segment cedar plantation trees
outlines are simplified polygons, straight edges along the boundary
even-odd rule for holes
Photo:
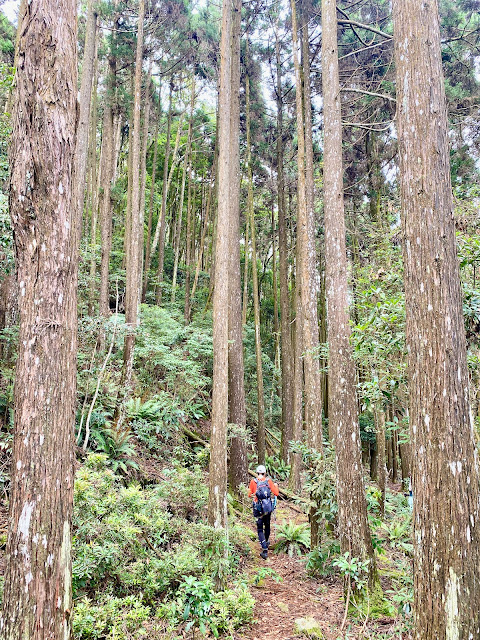
[[[10,480],[7,555],[0,633],[5,640],[67,638],[72,634],[72,521],[76,443],[89,450],[94,410],[113,356],[122,351],[123,362],[110,409],[108,439],[126,443],[133,434],[128,412],[139,385],[135,358],[143,317],[149,308],[181,308],[185,327],[204,314],[213,322],[213,360],[205,402],[209,419],[208,524],[223,531],[229,524],[227,490],[239,494],[247,479],[249,457],[263,464],[272,455],[289,471],[289,491],[301,495],[305,467],[315,454],[320,476],[334,450],[336,506],[335,529],[343,555],[359,559],[361,570],[352,589],[356,597],[382,593],[364,486],[367,469],[379,485],[379,513],[384,514],[388,473],[413,482],[414,636],[417,640],[472,640],[480,638],[480,495],[477,447],[480,410],[480,307],[476,273],[479,260],[478,220],[480,6],[478,1],[346,0],[266,0],[190,3],[185,0],[89,0],[79,8],[73,0],[21,0],[16,39],[8,20],[1,18],[2,84],[1,156],[2,270],[1,299],[2,357],[15,368],[14,434]],[[310,467],[309,509],[312,549],[320,544],[323,519]],[[83,383],[98,361],[94,394]],[[95,335],[87,357],[83,334]]]

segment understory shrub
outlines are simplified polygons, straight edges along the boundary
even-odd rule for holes
[[[139,638],[145,631],[144,623],[163,600],[166,605],[173,602],[182,586],[192,580],[212,584],[227,584],[238,571],[239,555],[245,553],[245,540],[240,535],[239,548],[228,541],[223,530],[215,530],[203,521],[207,498],[207,488],[200,468],[164,470],[165,480],[159,484],[143,488],[136,484],[125,486],[108,465],[107,455],[92,452],[77,473],[75,487],[73,578],[73,588],[76,601],[75,612],[76,638]],[[233,592],[225,591],[223,597],[214,592],[211,603],[212,629],[235,628],[247,614],[235,610],[233,593],[248,604],[243,588],[235,586]],[[111,625],[115,618],[117,627]],[[236,535],[231,539],[237,543]]]
[[[124,598],[108,597],[104,599],[98,604],[94,604],[87,598],[83,598],[75,603],[73,622],[73,627],[75,640],[130,640],[147,637],[147,631],[145,625],[151,614],[150,608],[143,605],[137,597],[129,596]]]

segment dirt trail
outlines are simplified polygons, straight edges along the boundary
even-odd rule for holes
[[[258,587],[252,586],[252,594],[256,600],[255,622],[248,627],[244,627],[236,638],[240,640],[282,640],[299,639],[294,633],[295,620],[299,618],[314,617],[320,625],[326,640],[336,640],[343,617],[344,610],[342,586],[336,581],[310,579],[306,574],[304,561],[297,557],[290,558],[287,554],[277,554],[270,550],[266,562],[259,556],[260,548],[258,542],[251,542],[253,557],[247,568],[249,576],[254,577],[263,566],[274,570],[282,580],[277,582],[270,576],[265,577]],[[289,508],[287,503],[280,501],[277,511],[277,526],[289,520],[298,523],[307,521],[305,517]],[[271,538],[274,543],[274,523],[272,519],[272,531]],[[252,517],[252,530],[256,531]]]
[[[277,554],[271,549],[267,561],[260,557],[260,547],[258,542],[251,542],[252,555],[246,568],[248,574],[252,581],[262,567],[269,567],[283,579],[277,583],[271,576],[266,576],[259,586],[252,584],[251,591],[256,601],[255,622],[245,627],[235,636],[235,640],[300,640],[294,631],[295,619],[313,617],[318,622],[325,640],[336,640],[344,636],[340,632],[345,610],[342,582],[337,578],[313,579],[306,574],[304,558],[295,557],[291,558],[283,553]],[[306,522],[306,517],[289,508],[288,503],[280,501],[277,510],[277,525],[290,521],[297,523]],[[370,637],[360,633],[361,625],[357,626],[350,620],[347,624],[350,639]],[[385,633],[384,637],[393,637],[388,634],[392,621],[385,620],[384,625],[378,620],[375,624],[377,631]],[[271,541],[274,542],[274,522],[272,519],[272,528]],[[251,528],[256,533],[256,528],[252,517]]]

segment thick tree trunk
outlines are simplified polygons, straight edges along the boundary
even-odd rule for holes
[[[145,0],[140,0],[139,6],[135,74],[133,115],[132,150],[132,191],[131,210],[126,258],[125,322],[128,328],[125,338],[124,347],[124,369],[123,376],[127,390],[131,380],[135,339],[135,331],[138,324],[138,315],[140,296],[140,289],[142,281],[140,267],[140,237],[142,217],[140,210],[140,126],[143,41],[145,6]]]
[[[215,266],[216,275],[213,297],[213,357],[212,422],[210,444],[208,523],[216,528],[227,526],[227,431],[228,409],[228,308],[230,236],[229,232],[230,218],[229,194],[230,190],[230,145],[231,89],[231,41],[232,7],[230,0],[223,0],[220,54],[219,115],[218,128],[219,159],[218,172],[218,203]]]
[[[294,357],[292,345],[290,321],[290,306],[288,276],[288,249],[286,219],[284,175],[283,126],[283,93],[281,73],[280,41],[276,32],[276,84],[277,106],[277,181],[278,215],[279,268],[280,290],[281,340],[282,401],[282,434],[281,457],[285,462],[289,462],[289,442],[294,438],[294,404],[293,395]]]
[[[10,156],[10,211],[14,233],[20,298],[20,324],[15,386],[15,423],[5,586],[0,624],[0,633],[3,640],[70,638],[72,606],[71,575],[71,527],[73,500],[74,462],[73,440],[76,391],[78,232],[77,201],[73,179],[75,144],[77,80],[77,6],[73,0],[34,0],[24,4],[19,19],[19,60],[16,75]]]
[[[343,188],[341,105],[338,66],[336,0],[322,0],[322,60],[324,72],[322,77],[324,104],[324,186],[325,250],[329,356],[329,419],[335,440],[337,480],[338,520],[342,553],[350,552],[351,556],[370,560],[368,571],[370,586],[374,585],[376,578],[375,561],[367,515],[365,492],[361,459],[361,447],[356,390],[355,367],[352,355],[348,309],[347,266]]]
[[[307,194],[307,171],[313,171],[313,167],[308,166],[310,162],[306,148],[312,144],[311,129],[305,128],[304,106],[306,111],[311,109],[309,82],[302,88],[302,77],[298,52],[299,46],[297,32],[297,24],[295,0],[291,0],[293,45],[296,85],[296,104],[298,147],[297,160],[298,164],[297,215],[297,241],[300,245],[301,258],[300,263],[301,271],[300,276],[301,280],[302,301],[304,360],[307,443],[311,448],[322,451],[323,445],[321,417],[322,407],[320,373],[318,360],[315,356],[319,346],[316,290],[315,281],[315,240],[312,222],[312,197]]]
[[[244,378],[243,331],[242,324],[242,298],[240,256],[240,170],[239,138],[240,118],[240,45],[242,0],[233,0],[233,5],[231,47],[232,51],[231,78],[230,147],[230,220],[229,224],[230,242],[229,303],[228,317],[229,331],[228,360],[229,422],[245,430],[246,422],[246,412]],[[237,436],[232,438],[230,453],[229,478],[230,485],[235,490],[246,481],[248,467],[246,446],[243,438]],[[219,281],[216,277],[215,284]]]
[[[480,523],[479,469],[468,398],[468,376],[461,290],[456,249],[449,156],[447,113],[443,77],[438,8],[437,1],[418,3],[414,0],[394,0],[393,6],[397,79],[398,133],[400,156],[400,183],[405,241],[404,253],[406,314],[406,334],[409,357],[410,422],[414,501],[414,550],[415,638],[425,640],[451,639],[466,640],[480,637]]]

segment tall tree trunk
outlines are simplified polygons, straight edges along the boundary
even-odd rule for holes
[[[5,587],[0,622],[1,637],[5,640],[71,638],[72,591],[71,586],[71,528],[73,501],[74,462],[73,440],[76,396],[78,221],[76,193],[73,181],[76,123],[77,69],[77,5],[73,0],[33,0],[22,5],[23,10],[19,17],[19,35],[10,156],[10,182],[9,205],[14,234],[19,288],[20,323],[15,384],[15,419]]]
[[[85,182],[87,165],[90,118],[90,111],[92,99],[92,89],[94,73],[94,65],[96,50],[97,14],[93,0],[88,0],[86,30],[85,50],[82,67],[82,74],[80,91],[75,160],[75,185],[76,207],[79,214],[77,218],[79,239],[81,235],[81,222],[83,214],[85,191]]]
[[[145,239],[144,234],[145,211],[146,189],[146,168],[148,144],[151,102],[151,82],[152,62],[150,61],[145,90],[145,99],[144,116],[142,136],[141,156],[140,163],[140,198],[139,243],[139,261],[140,283],[140,292],[143,288],[143,264]],[[141,300],[141,294],[139,300]]]
[[[290,320],[290,306],[288,276],[288,250],[286,218],[284,174],[283,126],[283,91],[281,73],[281,63],[280,44],[277,31],[276,32],[276,75],[277,129],[277,181],[278,215],[279,268],[280,290],[281,340],[282,401],[282,428],[281,457],[285,462],[289,462],[289,442],[294,438],[294,390],[293,378],[294,374],[293,362],[294,358],[292,346]]]
[[[109,75],[108,90],[105,97],[102,139],[101,159],[102,165],[100,170],[101,182],[100,220],[101,246],[100,287],[99,297],[99,315],[104,319],[109,316],[109,270],[112,241],[112,213],[111,190],[113,173],[114,149],[113,106],[116,83],[116,63],[115,58],[112,54],[109,59]]]
[[[250,232],[250,226],[247,218],[245,226],[244,247],[244,260],[243,283],[242,315],[242,326],[245,326],[247,321],[248,301],[248,276],[249,272]]]
[[[348,553],[363,560],[369,559],[368,572],[369,584],[373,586],[377,578],[374,555],[368,522],[361,456],[361,447],[356,390],[355,367],[352,355],[348,309],[347,265],[343,191],[342,132],[339,76],[338,69],[336,0],[322,0],[322,62],[324,71],[322,79],[324,104],[324,191],[325,251],[329,357],[329,419],[335,438],[337,481],[338,520],[342,553]]]
[[[229,239],[230,211],[229,201],[230,183],[230,122],[232,102],[231,85],[231,70],[232,64],[231,43],[232,7],[230,0],[223,0],[220,55],[218,143],[219,147],[217,230],[215,264],[215,283],[213,297],[213,360],[212,419],[210,446],[208,523],[216,528],[227,526],[227,431],[228,409],[228,306],[230,237]]]
[[[140,0],[139,5],[135,73],[132,144],[132,195],[128,242],[126,257],[126,282],[125,305],[125,321],[129,331],[125,334],[124,351],[124,371],[123,376],[128,390],[130,384],[132,371],[135,339],[135,331],[138,324],[138,318],[139,296],[142,279],[140,269],[140,227],[142,219],[140,208],[140,127],[141,91],[145,0]]]
[[[192,221],[193,215],[192,210],[194,206],[193,203],[195,199],[192,195],[193,181],[191,159],[188,166],[188,180],[187,203],[187,217],[186,224],[185,247],[185,289],[184,312],[184,320],[187,325],[190,321],[190,315],[191,311],[190,306],[190,280],[191,258],[192,232]]]
[[[251,228],[252,258],[253,297],[254,305],[255,345],[256,361],[257,387],[257,452],[258,464],[265,464],[265,414],[264,391],[262,363],[260,312],[258,279],[254,209],[253,179],[251,145],[250,126],[250,79],[247,72],[245,83],[246,85],[246,134],[247,156],[248,189],[247,206],[248,221]],[[247,56],[248,54],[248,39],[246,44]]]
[[[231,78],[230,147],[230,222],[229,226],[230,240],[229,305],[228,315],[229,331],[228,367],[229,371],[229,422],[245,430],[246,422],[246,412],[244,378],[243,331],[242,322],[242,298],[240,256],[240,166],[239,141],[240,133],[240,49],[242,0],[233,0],[233,8],[231,46],[232,52]],[[246,446],[243,437],[236,436],[232,438],[230,452],[229,481],[235,491],[246,480],[248,467]]]
[[[376,429],[377,461],[377,482],[381,493],[380,506],[380,512],[383,518],[385,510],[385,504],[386,482],[387,475],[386,460],[386,446],[385,423],[385,411],[380,402],[376,407],[374,413]]]
[[[183,210],[185,189],[187,172],[187,167],[189,162],[190,146],[189,141],[191,141],[191,124],[192,120],[190,118],[189,131],[187,142],[187,146],[186,155],[184,161],[180,197],[179,204],[179,208],[177,216],[175,236],[175,244],[174,267],[172,281],[172,294],[171,301],[174,302],[175,300],[177,281],[178,268],[180,253],[181,230],[183,217]]]
[[[414,554],[415,636],[418,640],[451,639],[466,640],[480,637],[480,516],[479,471],[468,397],[468,375],[461,289],[456,249],[449,156],[447,113],[443,77],[438,8],[437,1],[418,3],[413,0],[394,0],[393,7],[397,79],[398,135],[400,155],[400,184],[405,241],[404,253],[406,314],[406,334],[408,354],[414,507]]]
[[[302,315],[302,307],[301,284],[298,274],[295,280],[295,307],[296,311],[294,339],[294,387],[293,408],[294,430],[293,429],[292,439],[297,442],[303,442],[303,382],[304,378],[303,367],[303,347],[302,330],[303,326]],[[302,463],[302,456],[298,453],[291,454],[291,471],[289,481],[289,488],[299,494],[301,489],[301,480],[300,476]],[[297,275],[300,271],[298,261],[300,257],[299,247],[297,244]]]
[[[98,207],[99,203],[100,169],[102,161],[100,156],[99,169],[97,172],[97,139],[96,141],[98,101],[97,97],[98,75],[98,56],[96,51],[94,79],[92,93],[92,105],[90,117],[90,123],[91,129],[89,138],[91,174],[90,184],[91,192],[91,218],[90,251],[89,290],[88,315],[93,316],[95,312],[95,303],[97,287],[96,282],[97,258],[97,239]]]
[[[145,302],[147,293],[149,272],[151,265],[151,239],[153,216],[156,172],[158,153],[158,141],[159,127],[161,115],[160,98],[160,89],[159,87],[158,98],[159,104],[154,136],[154,153],[152,163],[152,167],[151,184],[149,202],[149,213],[147,227],[147,234],[145,254],[145,262],[142,295],[142,302]],[[168,142],[169,142],[169,136],[167,135]],[[167,133],[168,135],[168,125],[167,127]]]
[[[173,78],[170,83],[169,106],[167,121],[167,130],[165,150],[163,174],[162,193],[162,199],[160,217],[159,246],[158,261],[158,277],[156,303],[159,307],[161,303],[162,291],[161,283],[163,279],[164,256],[165,250],[166,207],[168,192],[168,171],[170,155],[170,143],[171,133],[172,111],[173,89]],[[194,92],[194,87],[192,91]]]
[[[302,283],[303,331],[305,386],[305,396],[307,425],[307,442],[310,447],[319,451],[323,451],[323,444],[321,418],[321,390],[319,364],[315,354],[319,347],[317,308],[317,299],[315,281],[315,241],[312,220],[312,213],[309,208],[311,198],[308,194],[306,175],[307,169],[306,147],[312,144],[311,133],[304,126],[304,105],[307,105],[305,112],[311,108],[310,103],[309,83],[307,82],[302,92],[302,78],[298,53],[297,22],[295,0],[291,0],[293,45],[296,85],[296,104],[298,147],[297,160],[298,164],[297,215],[297,241],[300,245],[301,257],[300,261],[301,271],[300,275]]]
[[[204,254],[206,238],[207,237],[210,221],[210,213],[212,206],[212,197],[215,180],[215,167],[216,163],[214,159],[214,163],[212,168],[208,186],[208,192],[204,218],[196,267],[194,281],[192,288],[191,295],[192,300],[195,294],[202,265]]]

